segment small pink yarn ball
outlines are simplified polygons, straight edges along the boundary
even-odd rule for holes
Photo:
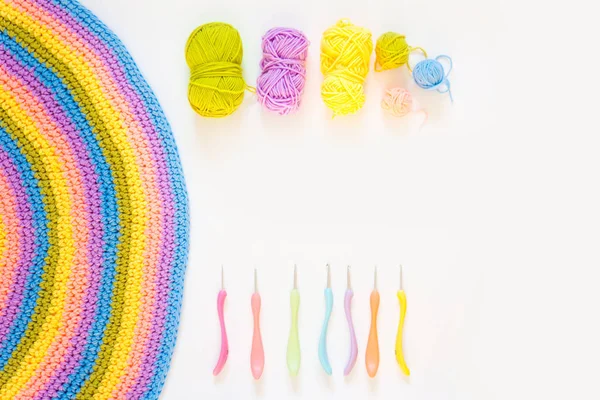
[[[407,89],[398,87],[387,90],[381,102],[381,107],[390,114],[397,117],[403,117],[413,111],[415,106],[413,98],[411,94]]]

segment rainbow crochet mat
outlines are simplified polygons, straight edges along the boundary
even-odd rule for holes
[[[187,194],[175,142],[159,104],[131,58],[117,37],[88,11],[73,0],[0,0],[0,399],[157,399],[163,386],[176,339],[188,245],[188,213]]]

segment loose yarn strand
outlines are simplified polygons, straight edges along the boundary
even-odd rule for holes
[[[309,42],[304,34],[296,29],[286,28],[273,28],[264,35],[262,44],[263,56],[260,64],[262,72],[257,81],[256,91],[259,102],[269,110],[284,115],[294,112],[298,110],[304,89],[306,77],[306,60],[308,53]]]
[[[369,71],[370,56],[373,50],[372,35],[367,29],[353,25],[347,20],[340,20],[337,24],[327,29],[323,34],[321,45],[321,71],[324,75],[321,91],[322,98],[326,105],[333,111],[334,115],[344,115],[356,112],[364,105],[365,97],[363,84]]]
[[[188,39],[185,49],[187,63],[191,71],[188,89],[188,98],[191,106],[198,114],[207,117],[224,117],[230,115],[239,107],[243,100],[245,91],[255,92],[254,88],[246,84],[243,77],[241,64],[243,55],[242,41],[238,31],[231,25],[219,22],[215,22],[202,25],[194,30]]]

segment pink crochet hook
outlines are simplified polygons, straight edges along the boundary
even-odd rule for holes
[[[221,346],[219,358],[215,367],[213,371],[213,375],[216,376],[221,372],[224,367],[228,357],[229,348],[228,345],[228,340],[225,326],[224,315],[224,305],[227,294],[224,288],[224,276],[223,265],[221,271],[222,284],[221,289],[218,294],[217,301],[217,309],[219,320],[221,332]]]
[[[251,354],[251,369],[254,379],[259,380],[262,374],[264,367],[264,352],[260,328],[260,318],[261,298],[258,292],[257,283],[257,271],[255,268],[254,273],[254,285],[255,287],[254,292],[251,298],[251,305],[253,314],[254,326]]]
[[[358,352],[357,345],[357,341],[352,319],[351,308],[351,304],[353,296],[353,291],[351,287],[350,272],[350,266],[348,266],[347,271],[347,288],[344,301],[345,307],[345,312],[349,330],[350,340],[350,354],[346,366],[344,370],[344,376],[349,375],[353,368],[356,362]]]

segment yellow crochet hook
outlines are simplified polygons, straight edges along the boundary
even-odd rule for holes
[[[402,265],[400,265],[400,288],[397,293],[398,298],[400,307],[400,316],[397,333],[395,348],[395,354],[397,362],[404,374],[408,376],[410,375],[410,371],[405,361],[403,351],[403,329],[407,305],[406,300],[406,296],[403,288],[402,269]]]

